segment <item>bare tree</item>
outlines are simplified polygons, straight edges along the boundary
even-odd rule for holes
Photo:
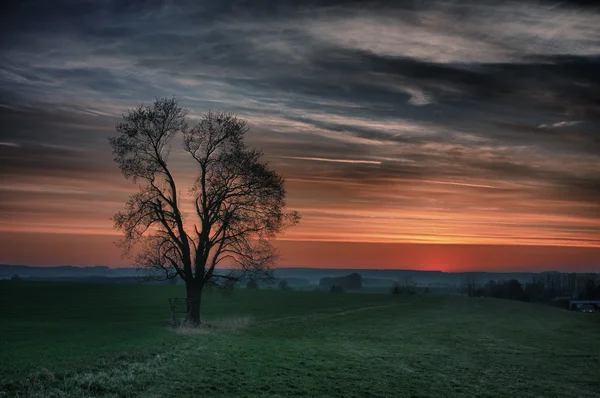
[[[400,278],[393,284],[392,289],[392,294],[414,294],[417,292],[416,287],[416,283],[411,276],[405,276],[404,278]]]
[[[475,279],[469,276],[467,276],[467,277],[463,283],[462,286],[461,290],[465,293],[470,297],[474,297],[479,287],[479,285]]]
[[[416,283],[411,276],[406,276],[403,281],[403,285],[405,289],[405,291],[409,294],[415,294],[417,291],[417,285]]]
[[[165,279],[180,277],[185,283],[189,307],[188,322],[198,325],[201,321],[200,308],[203,288],[209,283],[230,284],[244,277],[255,279],[270,277],[270,270],[278,256],[269,240],[288,227],[300,221],[298,212],[284,212],[285,198],[284,179],[261,160],[262,152],[249,148],[244,142],[244,136],[248,130],[246,122],[227,112],[207,112],[195,126],[190,128],[186,121],[187,110],[180,107],[175,99],[156,99],[152,106],[140,106],[129,111],[115,128],[120,135],[109,139],[117,163],[125,178],[139,184],[139,192],[129,198],[125,211],[116,213],[113,218],[116,228],[124,232],[123,247],[128,253],[136,243],[139,250],[135,261],[139,267],[161,273]],[[191,218],[181,212],[181,195],[168,163],[171,143],[177,135],[183,135],[183,148],[197,169],[198,175],[189,195],[195,214]],[[227,272],[219,271],[218,265],[225,260],[229,263]]]

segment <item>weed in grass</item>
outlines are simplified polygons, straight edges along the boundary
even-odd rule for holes
[[[180,335],[199,335],[222,331],[226,331],[230,332],[244,329],[248,327],[252,324],[252,317],[246,316],[239,316],[233,317],[226,317],[210,321],[206,321],[198,326],[187,325],[184,321],[174,326],[169,326],[169,330]]]

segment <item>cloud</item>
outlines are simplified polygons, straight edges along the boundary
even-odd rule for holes
[[[585,12],[567,7],[559,7],[524,2],[440,2],[422,2],[410,10],[387,7],[364,8],[319,19],[309,24],[311,34],[317,38],[321,38],[345,48],[372,52],[383,56],[404,57],[437,63],[487,63],[526,62],[529,55],[597,55],[600,51],[600,38],[596,35],[598,18],[596,13]]]
[[[537,127],[539,128],[559,128],[577,125],[583,122],[581,121],[559,121],[561,122],[557,122],[549,124],[542,124]]]
[[[600,10],[583,2],[484,2],[428,1],[418,2],[313,0],[280,2],[186,1],[83,2],[63,0],[50,3],[40,1],[14,2],[0,18],[0,160],[2,166],[4,214],[13,214],[4,228],[17,228],[17,218],[29,214],[26,228],[35,228],[37,212],[42,210],[44,229],[59,228],[70,205],[85,225],[85,201],[98,196],[98,211],[88,218],[94,229],[109,230],[108,215],[117,210],[131,188],[121,181],[106,140],[124,111],[143,102],[174,94],[190,111],[190,123],[208,109],[230,109],[249,121],[252,128],[248,138],[288,180],[289,204],[307,214],[295,237],[320,238],[361,239],[349,231],[351,222],[359,223],[366,239],[459,240],[476,242],[539,241],[563,244],[592,241],[598,225],[598,182],[600,107]],[[184,177],[194,174],[174,150],[172,158]]]
[[[373,164],[380,165],[381,161],[362,160],[350,159],[340,159],[324,158],[302,157],[282,157],[287,159],[304,160],[309,161],[328,162],[339,163],[362,164]]]

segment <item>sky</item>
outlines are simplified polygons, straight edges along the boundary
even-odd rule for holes
[[[335,0],[273,1],[143,1],[25,0],[3,7],[0,18],[0,263],[35,265],[130,265],[113,243],[119,238],[110,218],[137,188],[121,176],[106,138],[116,135],[114,127],[127,110],[160,97],[176,97],[188,110],[191,124],[209,109],[228,110],[249,121],[248,143],[263,150],[265,158],[286,180],[288,208],[301,212],[302,222],[279,238],[283,266],[400,268],[454,270],[549,270],[600,271],[600,8],[592,2],[498,1],[339,1]],[[170,159],[181,181],[191,181],[195,170],[176,145]]]

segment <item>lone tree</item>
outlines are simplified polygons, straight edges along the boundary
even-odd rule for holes
[[[167,279],[179,277],[185,282],[188,302],[188,322],[198,326],[201,322],[200,311],[203,288],[208,284],[228,285],[246,277],[256,280],[271,277],[271,267],[277,259],[277,253],[269,241],[287,227],[294,225],[300,220],[298,212],[284,212],[285,198],[284,179],[261,160],[262,152],[248,147],[244,142],[244,135],[249,130],[245,121],[228,112],[212,111],[205,114],[195,126],[189,127],[186,121],[187,110],[180,107],[175,98],[158,99],[150,106],[143,105],[128,111],[116,128],[119,135],[109,139],[117,163],[125,178],[139,185],[139,192],[129,198],[125,210],[113,216],[114,226],[125,234],[121,244],[127,254],[137,244],[135,260],[138,267],[157,272]],[[190,217],[182,212],[181,195],[168,163],[172,140],[178,136],[183,136],[183,148],[196,168],[197,176],[188,196],[195,213]],[[227,272],[215,268],[225,260],[228,264]]]

